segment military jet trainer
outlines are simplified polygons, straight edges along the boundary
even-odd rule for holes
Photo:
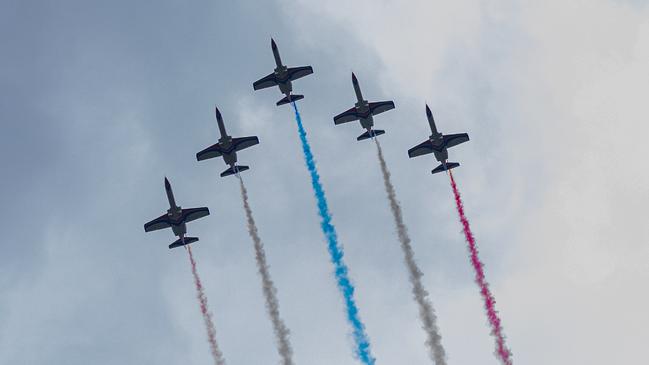
[[[274,72],[253,83],[254,90],[258,90],[278,85],[281,92],[286,95],[286,96],[275,104],[278,106],[293,102],[304,98],[304,95],[291,94],[292,90],[292,85],[291,81],[293,81],[313,73],[313,70],[311,66],[294,67],[290,68],[282,64],[279,52],[275,42],[271,37],[271,45],[276,65]]]
[[[167,178],[165,178],[165,188],[170,207],[165,214],[145,224],[144,227],[145,232],[149,232],[167,228],[172,228],[173,233],[180,238],[168,246],[170,249],[187,245],[198,241],[198,237],[186,237],[186,223],[209,215],[209,209],[206,207],[183,209],[176,204],[171,186]]]
[[[221,114],[217,107],[215,107],[215,111],[217,122],[221,137],[217,143],[197,153],[196,156],[197,160],[200,161],[217,157],[222,156],[226,164],[231,166],[219,175],[223,177],[235,174],[249,169],[249,166],[236,165],[237,160],[237,156],[236,152],[252,146],[258,144],[259,140],[257,136],[242,137],[238,138],[233,138],[227,134]]]
[[[394,102],[392,101],[369,102],[363,99],[359,83],[354,73],[352,73],[352,80],[354,89],[357,99],[355,106],[348,110],[338,115],[333,118],[336,125],[353,121],[360,120],[361,126],[368,131],[356,138],[359,141],[378,136],[386,132],[383,130],[373,130],[372,128],[374,124],[373,120],[373,116],[395,108]]]
[[[461,164],[454,162],[448,162],[448,148],[453,147],[462,143],[469,141],[469,137],[467,133],[454,134],[444,135],[437,130],[432,113],[427,104],[426,106],[426,113],[432,133],[428,140],[408,150],[408,154],[410,158],[432,153],[434,153],[435,157],[441,164],[430,172],[434,174],[439,172],[446,171],[459,166]]]

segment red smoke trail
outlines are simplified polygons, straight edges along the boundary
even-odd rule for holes
[[[188,252],[195,284],[201,312],[207,329],[208,339],[214,361],[216,365],[225,365],[225,361],[216,341],[216,332],[214,324],[212,320],[212,316],[208,309],[207,302],[207,298],[204,292],[202,283],[198,274],[195,261],[190,246],[185,246]]]
[[[512,365],[511,352],[506,346],[500,319],[495,308],[495,299],[491,293],[483,270],[483,265],[478,256],[478,251],[475,240],[470,228],[469,222],[465,215],[463,204],[454,178],[452,172],[448,170],[449,175],[455,198],[456,205],[467,243],[469,244],[469,249],[471,258],[471,262],[475,271],[475,280],[479,287],[484,303],[485,308],[491,329],[491,334],[495,337],[496,343],[496,349],[495,353],[505,365]]]

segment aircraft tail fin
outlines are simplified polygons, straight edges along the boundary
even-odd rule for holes
[[[221,173],[220,176],[223,177],[229,176],[249,169],[249,166],[239,165],[234,165],[229,168]]]
[[[372,129],[371,131],[367,131],[361,135],[357,137],[357,141],[360,141],[374,137],[376,137],[380,135],[385,134],[385,132],[384,130],[380,130]]]
[[[171,249],[183,246],[199,241],[200,240],[196,237],[184,237],[184,240],[180,238],[171,244],[169,245],[169,249]]]
[[[295,94],[291,94],[286,96],[275,104],[278,106],[279,106],[293,102],[299,100],[303,99],[305,97],[302,95]]]
[[[433,174],[438,173],[440,172],[449,170],[454,168],[460,166],[460,164],[455,162],[446,162],[446,164],[441,164],[430,172]]]

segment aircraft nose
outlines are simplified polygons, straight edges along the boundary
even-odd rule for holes
[[[171,187],[170,186],[169,179],[168,181],[167,177],[165,177],[165,188],[166,190],[170,190]]]
[[[430,116],[428,117],[432,116],[432,113],[428,105],[426,103],[426,112],[427,116]]]
[[[271,38],[271,45],[273,49],[276,49],[277,47],[275,42],[273,38]]]
[[[358,81],[353,71],[352,74],[352,79],[353,83],[358,83]]]
[[[220,112],[217,106],[215,106],[215,113],[217,120],[220,120],[222,117]]]

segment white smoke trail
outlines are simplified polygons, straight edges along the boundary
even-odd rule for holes
[[[241,176],[237,174],[240,184],[241,193],[243,204],[247,219],[247,226],[249,234],[253,240],[257,267],[262,280],[262,287],[265,300],[266,309],[271,320],[276,340],[277,348],[283,365],[293,365],[292,357],[293,353],[289,338],[290,332],[281,318],[279,311],[279,303],[277,297],[277,291],[270,276],[269,267],[266,260],[266,256],[263,244],[259,236],[257,228],[248,199],[248,193]]]
[[[373,138],[377,147],[378,156],[384,181],[385,189],[390,203],[390,207],[394,218],[400,243],[402,248],[412,287],[413,296],[419,307],[419,315],[422,322],[422,327],[425,331],[427,335],[427,344],[430,358],[438,365],[446,365],[446,356],[444,348],[441,343],[441,338],[437,324],[437,318],[431,302],[428,297],[428,292],[425,290],[421,281],[423,274],[416,264],[406,225],[404,223],[401,208],[396,196],[395,190],[390,178],[390,173],[387,167],[380,144],[376,138]]]

